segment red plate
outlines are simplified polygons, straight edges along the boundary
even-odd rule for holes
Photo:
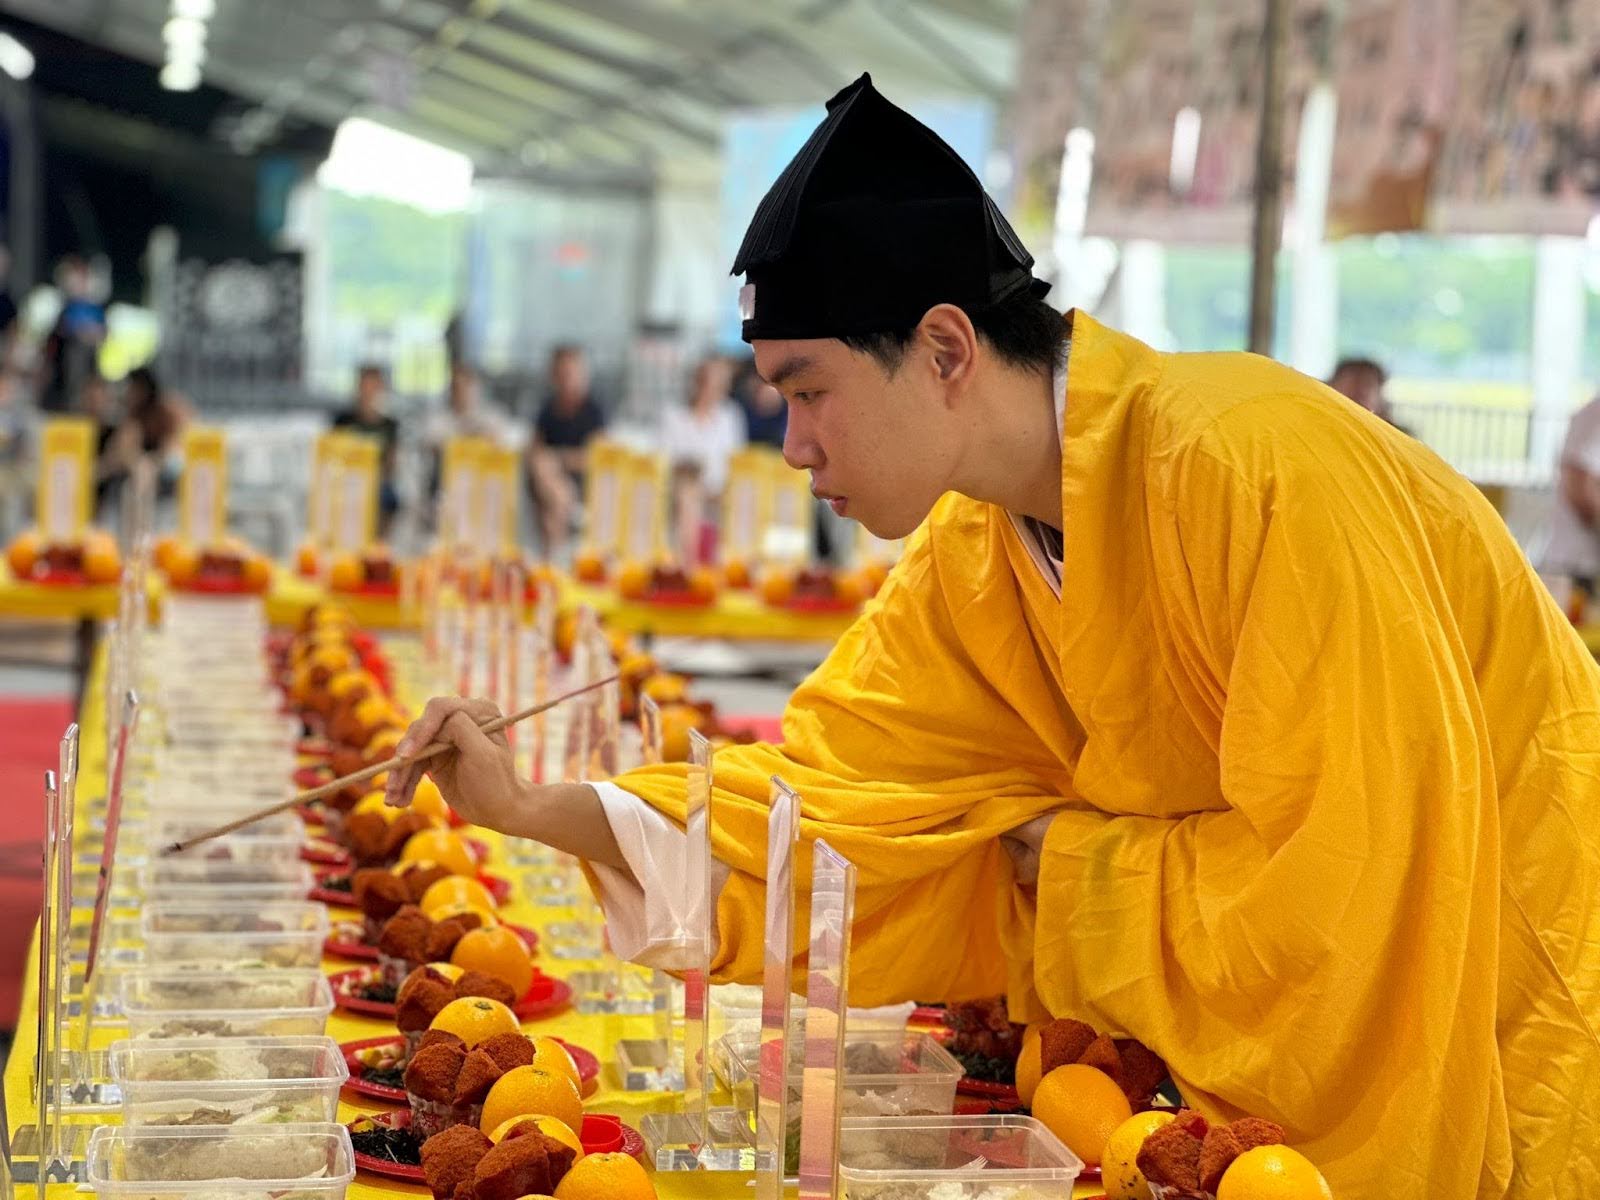
[[[322,785],[329,782],[335,777],[331,768],[326,765],[307,765],[296,768],[291,779],[298,790],[308,790]]]
[[[397,1012],[395,1003],[369,1000],[354,994],[355,987],[374,978],[377,968],[359,967],[329,975],[335,1006],[350,1012],[393,1020]],[[565,981],[550,976],[540,976],[551,984],[548,993],[540,994],[539,977],[530,993],[513,1006],[513,1011],[521,1020],[533,1020],[554,1015],[571,1005],[572,989]]]
[[[782,606],[787,610],[799,613],[843,613],[855,611],[861,607],[861,601],[843,601],[839,599],[807,596],[792,599]]]
[[[241,579],[201,575],[181,585],[169,585],[175,591],[199,594],[234,595],[242,595],[259,594],[256,590],[246,587]]]
[[[329,758],[333,752],[334,746],[323,736],[304,736],[298,742],[296,748],[297,753],[303,756],[317,758]]]
[[[337,907],[356,908],[355,898],[351,892],[318,886],[312,888],[307,894],[307,899]]]
[[[21,580],[49,587],[84,587],[91,586],[85,574],[81,571],[47,569],[40,573],[25,577]],[[112,586],[108,584],[92,586]]]
[[[958,1081],[956,1090],[959,1095],[980,1098],[996,1107],[1007,1106],[1014,1108],[1021,1106],[1021,1099],[1014,1085],[1009,1085],[997,1082],[971,1079],[964,1077]]]
[[[354,1153],[354,1162],[358,1169],[383,1177],[421,1184],[425,1182],[425,1173],[420,1165],[412,1166],[365,1154],[358,1151]],[[367,1122],[395,1129],[409,1129],[411,1122],[411,1112],[409,1108],[363,1117],[351,1122],[347,1127],[353,1135]]]
[[[336,925],[334,933],[324,942],[325,954],[360,961],[376,961],[379,955],[377,947],[361,939],[353,939],[342,935]],[[537,953],[539,939],[536,932],[525,927],[514,925],[505,926],[519,935],[531,954]],[[311,899],[320,899],[313,891]]]
[[[349,864],[316,874],[317,886],[308,892],[308,899],[343,907],[357,907],[353,892],[343,892],[321,886],[327,879],[337,875],[349,873]],[[512,894],[512,882],[502,877],[484,872],[477,877],[479,881],[489,892],[497,906],[505,904]]]
[[[300,856],[305,861],[340,867],[349,867],[353,863],[348,851],[326,839],[313,838],[302,847]],[[489,845],[480,839],[468,836],[460,839],[479,864],[487,860],[490,850]],[[503,902],[503,898],[496,893],[495,885],[484,878],[485,886],[495,895],[497,904]],[[505,886],[507,896],[511,887],[508,882],[499,881]]]
[[[688,591],[673,591],[671,592],[650,592],[636,602],[660,607],[683,608],[706,608],[715,604],[715,597],[708,599],[701,598]]]
[[[343,1043],[340,1048],[349,1072],[349,1078],[345,1086],[351,1092],[371,1098],[399,1104],[407,1103],[407,1094],[404,1088],[397,1088],[365,1081],[364,1066],[357,1056],[362,1050],[402,1041],[397,1037],[389,1035]],[[584,1097],[590,1096],[598,1089],[599,1061],[595,1055],[586,1049],[556,1037],[568,1051],[578,1069]]]

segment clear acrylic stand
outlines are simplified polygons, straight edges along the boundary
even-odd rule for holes
[[[787,783],[773,776],[769,802],[762,1012],[754,1104],[738,1105],[753,1110],[757,1200],[783,1200],[788,1121],[787,1061],[791,1011],[795,916],[795,865],[799,846],[801,799]]]
[[[821,840],[814,842],[810,942],[801,1097],[802,1115],[799,1155],[799,1200],[833,1200],[837,1188],[845,1032],[849,987],[849,966],[856,877],[855,866]]]
[[[659,765],[663,760],[663,735],[659,705],[651,696],[641,696],[639,703],[639,714],[642,748],[642,760],[645,765]]]

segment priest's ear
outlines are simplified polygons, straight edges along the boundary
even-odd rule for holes
[[[955,304],[943,303],[928,310],[918,324],[918,337],[931,351],[930,358],[940,384],[960,388],[969,383],[975,369],[978,346],[978,335],[968,314]]]

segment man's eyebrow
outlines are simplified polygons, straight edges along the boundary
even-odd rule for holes
[[[814,360],[808,356],[801,354],[791,356],[782,361],[773,371],[770,376],[764,376],[765,381],[775,387],[781,387],[786,380],[799,373],[815,366]]]

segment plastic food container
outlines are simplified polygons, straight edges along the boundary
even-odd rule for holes
[[[208,888],[225,900],[227,891],[240,887],[250,887],[253,891],[248,898],[254,900],[268,888],[275,887],[291,898],[302,899],[315,881],[308,864],[296,857],[277,859],[207,859],[180,857],[155,857],[139,867],[138,881],[145,894]]]
[[[330,926],[326,906],[303,901],[231,902],[179,902],[151,904],[144,910],[141,923],[148,961],[155,965],[164,962],[216,962],[219,967],[270,968],[317,967]]]
[[[953,1107],[957,1085],[965,1070],[958,1061],[926,1033],[861,1030],[845,1032],[844,1117],[894,1117],[949,1114]],[[725,1036],[717,1045],[712,1057],[713,1070],[720,1075],[741,1108],[754,1108],[759,1036],[753,1032]],[[797,1040],[790,1043],[792,1058],[788,1078],[796,1118],[801,1077],[796,1052],[800,1044]]]
[[[1069,1200],[1083,1163],[1035,1118],[1011,1115],[847,1119],[842,1123],[840,1145],[841,1200],[904,1200],[908,1197],[937,1197],[941,1200]]]
[[[165,865],[208,863],[216,864],[271,863],[286,863],[298,859],[304,839],[303,830],[292,834],[282,834],[270,837],[226,835],[201,844],[176,856],[151,860]],[[164,844],[146,836],[146,849],[154,856],[163,848]],[[215,821],[219,823],[228,819],[230,813],[223,811],[216,814]]]
[[[197,835],[220,824],[215,806],[184,805],[172,806],[150,815],[145,822],[145,838],[150,846],[157,848]],[[257,838],[275,838],[281,841],[303,836],[304,823],[295,812],[283,812],[242,827],[225,837],[230,840]],[[198,847],[177,859],[162,860],[169,863],[193,861],[202,857]]]
[[[201,1125],[268,1125],[334,1121],[340,1089],[348,1078],[348,1068],[338,1045],[328,1037],[289,1037],[281,1038],[195,1038],[116,1042],[109,1051],[110,1074],[121,1090],[124,1126],[167,1127]]]
[[[264,1126],[157,1128],[102,1127],[93,1132],[87,1153],[86,1181],[102,1200],[342,1200],[354,1175],[354,1159],[348,1131],[341,1125],[321,1122]]]
[[[226,972],[146,968],[128,972],[122,979],[122,1005],[132,1038],[321,1036],[334,1004],[327,978],[317,969]]]

